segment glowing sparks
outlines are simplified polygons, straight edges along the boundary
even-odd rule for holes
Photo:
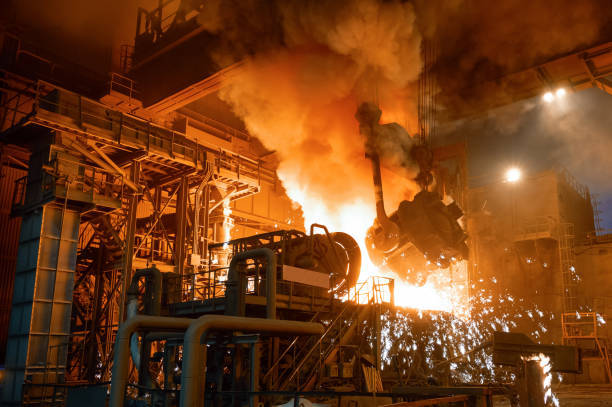
[[[469,317],[467,285],[468,287],[467,274],[467,262],[460,262],[447,269],[439,269],[428,271],[427,279],[424,285],[420,286],[410,284],[398,278],[395,279],[395,304],[402,307],[430,310],[446,311],[460,317]]]
[[[511,295],[505,289],[492,296],[490,287],[495,284],[490,278],[482,281],[483,285],[479,287],[473,287],[469,305],[470,318],[461,318],[445,311],[395,310],[383,315],[383,360],[388,368],[399,371],[408,377],[412,372],[419,371],[434,377],[450,374],[451,381],[458,383],[486,383],[515,381],[517,372],[513,368],[494,365],[491,353],[485,349],[476,350],[488,341],[496,330],[509,331],[521,331],[530,326],[529,335],[538,341],[547,342],[551,340],[550,325],[554,319],[553,314],[544,312],[531,302]],[[547,399],[549,405],[556,405],[554,395],[551,390]],[[559,377],[553,377],[549,369],[547,383],[552,383],[553,379],[559,381]],[[539,365],[540,360],[539,355],[534,355],[537,359]],[[454,359],[451,363],[445,364],[449,359]]]
[[[394,297],[396,306],[426,310],[444,311],[463,316],[467,315],[467,262],[461,262],[448,269],[427,270],[427,280],[422,286],[410,284],[400,278],[389,270],[378,269],[370,260],[365,245],[365,238],[367,230],[374,220],[375,212],[374,203],[366,200],[332,204],[308,195],[297,184],[285,181],[285,185],[288,195],[295,201],[301,204],[304,216],[306,229],[313,223],[325,224],[330,231],[340,231],[350,234],[359,244],[362,256],[362,266],[359,281],[361,284],[375,275],[395,279]]]

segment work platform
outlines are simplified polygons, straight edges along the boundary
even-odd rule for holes
[[[1,136],[4,141],[10,142],[19,139],[23,142],[34,137],[41,127],[65,133],[78,140],[85,139],[85,149],[104,149],[106,155],[112,158],[116,165],[120,167],[133,159],[142,162],[141,174],[144,179],[163,186],[182,176],[192,175],[206,170],[207,166],[211,166],[219,181],[233,185],[237,191],[233,200],[258,192],[261,181],[275,182],[276,176],[274,171],[266,167],[259,161],[219,147],[210,142],[188,138],[184,133],[161,126],[153,122],[128,114],[43,81],[37,81],[33,95],[29,100],[22,101],[8,128]]]

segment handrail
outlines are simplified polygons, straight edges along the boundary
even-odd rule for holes
[[[282,360],[297,343],[299,337],[293,338],[293,340],[285,350],[268,370],[262,379],[265,381],[275,368],[279,365]],[[336,319],[347,309],[350,304],[355,303],[359,304],[358,297],[364,287],[367,287],[368,279],[359,283],[359,288],[355,287],[355,296],[351,298],[350,292],[345,303],[346,304],[341,313]],[[323,310],[319,310],[310,320],[311,322],[315,320]],[[376,297],[372,298],[368,297],[368,301],[377,301]],[[380,285],[373,281],[373,286],[376,287]],[[330,329],[335,323],[335,321],[329,325]],[[316,349],[316,345],[324,338],[321,338],[314,346]],[[329,302],[333,301],[332,297]]]
[[[301,361],[296,368],[292,370],[292,374],[283,383],[282,387],[283,387],[292,381],[302,368],[308,359],[312,354],[317,347],[323,340],[330,333],[332,329],[338,322],[352,303],[346,302],[344,307],[334,320],[328,327],[325,332],[324,332],[301,360]]]
[[[275,368],[279,365],[282,360],[288,353],[296,344],[300,337],[301,336],[296,336],[293,340],[285,350],[277,359],[273,364],[268,370],[264,376],[262,380],[263,381],[265,381]],[[315,313],[309,321],[310,322],[314,322],[319,315],[319,314],[323,312],[324,308]]]
[[[148,150],[152,146],[167,152],[169,156],[179,155],[191,162],[195,166],[202,165],[205,155],[201,157],[200,151],[217,156],[219,164],[228,160],[230,167],[234,165],[238,166],[240,172],[258,180],[262,177],[275,178],[273,169],[262,172],[261,162],[257,159],[251,158],[201,140],[197,140],[187,137],[186,133],[166,128],[151,121],[134,115],[117,110],[112,107],[85,97],[40,79],[37,83],[36,94],[32,110],[35,114],[41,110],[67,116],[77,121],[79,126],[84,123],[108,130],[113,135],[103,136],[120,145],[125,145],[124,137]],[[58,100],[47,97],[54,91],[66,96]]]

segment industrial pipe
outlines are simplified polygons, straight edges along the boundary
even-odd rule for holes
[[[139,330],[154,330],[183,331],[187,330],[191,323],[197,320],[185,318],[153,316],[141,315],[136,315],[126,320],[120,327],[117,333],[114,351],[109,407],[123,407],[124,403],[125,391],[128,379],[129,358],[130,354],[129,343],[131,335]]]
[[[210,191],[211,187],[208,183],[204,190],[204,203],[205,201],[204,212],[205,216],[204,223],[204,231],[203,235],[204,241],[202,253],[201,259],[202,257],[208,265],[209,258],[208,243],[209,245],[208,232],[210,221],[209,209],[210,207]]]
[[[128,319],[138,314],[138,282],[141,277],[152,280],[152,293],[145,293],[146,298],[150,303],[149,307],[145,307],[145,313],[152,315],[159,315],[161,310],[162,284],[162,278],[161,273],[157,268],[140,269],[136,270],[132,278],[127,294],[127,317]],[[140,352],[137,335],[134,335],[130,340],[130,347],[133,361],[138,370],[140,368]]]
[[[320,335],[324,332],[322,324],[317,323],[280,320],[213,315],[204,315],[191,323],[185,334],[183,345],[183,369],[181,377],[180,407],[195,407],[200,405],[204,399],[204,382],[205,378],[206,352],[202,344],[206,340],[209,333],[215,331],[235,331],[284,335]]]
[[[266,274],[266,317],[269,319],[276,319],[276,257],[273,251],[267,248],[259,248],[235,254],[230,263],[228,275],[233,277],[237,275],[236,268],[238,263],[249,259],[253,259],[261,257],[265,257],[267,261]],[[229,279],[228,282],[232,283]]]
[[[152,268],[140,269],[136,270],[132,278],[127,294],[128,304],[138,300],[138,282],[141,277],[152,280],[152,293],[148,292],[147,299],[150,303],[150,308],[144,310],[152,315],[159,315],[161,308],[162,286],[162,278],[161,273],[157,268],[153,267]]]
[[[195,204],[194,213],[193,242],[193,254],[198,255],[199,254],[200,241],[199,237],[200,231],[200,208],[202,197],[202,191],[204,190],[208,191],[208,184],[212,176],[212,169],[208,161],[206,163],[205,175],[201,183],[197,188],[195,193],[194,206]],[[208,210],[206,210],[205,215],[206,217],[205,222],[205,226],[203,235],[205,239],[204,245],[205,249],[207,245],[207,228]],[[207,192],[204,196],[206,200],[206,208],[209,204],[209,197]],[[204,250],[205,254],[207,257],[207,250]]]

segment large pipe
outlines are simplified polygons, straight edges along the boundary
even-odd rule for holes
[[[248,259],[253,259],[261,257],[265,257],[267,261],[266,274],[266,317],[269,319],[276,319],[276,270],[277,266],[276,261],[276,257],[273,251],[267,248],[259,248],[235,254],[230,263],[229,269],[232,276],[237,275],[236,272],[232,273],[232,270],[237,270],[237,264]]]
[[[196,320],[185,318],[167,317],[140,315],[136,315],[126,320],[120,327],[117,334],[115,343],[112,373],[112,380],[109,404],[110,407],[123,407],[124,403],[125,391],[128,380],[129,357],[130,355],[129,343],[131,335],[139,330],[153,330],[184,331]]]
[[[161,273],[156,267],[143,269],[136,270],[132,278],[127,294],[127,317],[128,319],[138,314],[138,282],[141,277],[152,280],[152,292],[146,292],[145,297],[150,305],[144,309],[146,314],[153,315],[159,315],[161,310],[162,284],[162,278]],[[140,370],[140,349],[137,335],[133,335],[130,341],[130,347],[133,361],[136,367]]]
[[[152,285],[152,292],[147,291],[145,294],[146,300],[151,305],[147,307],[144,310],[151,315],[159,315],[161,310],[162,284],[162,276],[160,271],[155,267],[150,268],[136,270],[132,278],[127,294],[128,304],[138,300],[138,280],[143,277],[151,281]]]
[[[201,259],[202,257],[208,265],[209,258],[208,243],[209,245],[208,235],[208,231],[210,224],[210,217],[209,213],[210,203],[210,191],[211,187],[208,183],[204,190],[204,213],[205,217],[204,222],[204,228],[203,235],[204,241],[202,253]]]
[[[317,323],[280,320],[213,315],[205,315],[192,322],[185,334],[183,345],[183,369],[181,377],[180,407],[195,407],[200,405],[204,399],[204,380],[206,360],[206,352],[201,343],[206,341],[209,333],[215,331],[238,331],[284,335],[321,335],[324,331],[322,325]]]

